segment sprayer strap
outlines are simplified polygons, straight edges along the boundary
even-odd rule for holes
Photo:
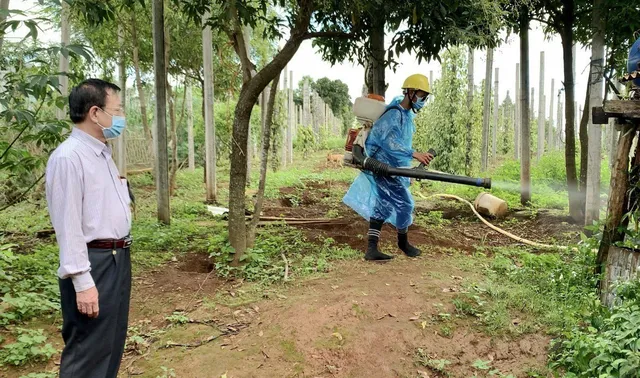
[[[379,120],[389,111],[394,109],[399,111],[400,112],[401,120],[401,124],[404,116],[403,111],[404,110],[400,105],[396,104],[396,105],[389,107],[382,113],[378,119]],[[371,157],[372,156],[376,153],[377,153],[378,149],[377,149],[371,153]],[[374,124],[375,126],[375,121]]]

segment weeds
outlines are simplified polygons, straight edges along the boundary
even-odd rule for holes
[[[40,316],[49,316],[57,312],[59,308],[59,292],[56,274],[58,252],[56,248],[52,246],[41,247],[29,255],[13,253],[13,245],[0,245],[0,294],[2,294],[2,304],[3,310],[0,314],[0,326],[19,323]]]
[[[415,353],[415,360],[418,365],[428,368],[437,373],[447,376],[450,374],[446,371],[447,366],[451,364],[450,360],[442,359],[437,359],[437,356],[430,355],[422,348],[418,348]]]
[[[32,362],[46,361],[54,355],[57,351],[53,348],[51,344],[46,343],[47,338],[43,333],[42,329],[36,330],[32,329],[16,328],[17,340],[13,343],[4,345],[0,351],[0,361],[4,364],[19,366]]]
[[[585,324],[578,324],[562,333],[560,337],[554,341],[552,349],[552,368],[565,370],[567,377],[636,377],[640,369],[640,281],[634,280],[618,288],[620,302],[610,310],[604,309],[586,318]]]

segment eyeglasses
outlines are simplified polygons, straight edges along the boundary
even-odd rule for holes
[[[109,115],[113,116],[114,115],[110,113],[105,109],[107,109],[113,112],[117,115],[121,115],[124,114],[124,110],[121,106],[120,108],[99,108],[103,111]]]

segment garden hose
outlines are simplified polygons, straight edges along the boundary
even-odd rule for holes
[[[447,199],[453,199],[467,204],[472,210],[477,217],[486,225],[493,230],[497,232],[521,243],[529,245],[540,249],[551,250],[568,250],[568,246],[558,246],[539,243],[532,241],[519,237],[492,224],[485,219],[475,208],[472,203],[462,198],[455,195],[445,194],[436,194],[426,197],[420,193],[417,193],[421,198],[426,199],[437,197]]]

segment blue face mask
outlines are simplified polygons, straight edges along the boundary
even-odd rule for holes
[[[426,103],[426,96],[422,98],[415,102],[413,102],[413,109],[416,111],[418,111],[422,109]]]
[[[110,128],[106,128],[101,125],[99,125],[102,129],[104,137],[107,139],[114,139],[120,136],[124,130],[126,126],[126,120],[124,116],[112,115],[103,110],[103,112],[111,116],[112,118],[112,123]]]

